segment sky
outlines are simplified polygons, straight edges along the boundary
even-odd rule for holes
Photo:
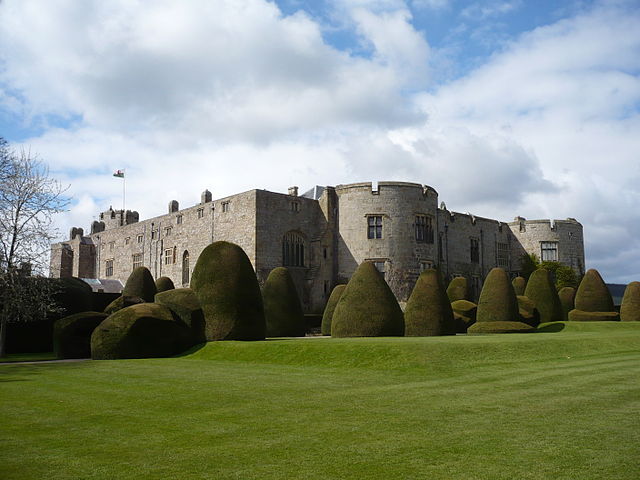
[[[279,0],[155,0],[0,0],[0,135],[19,148],[28,148],[49,165],[51,175],[69,187],[70,209],[55,219],[64,240],[71,226],[87,228],[102,210],[122,207],[122,180],[111,176],[116,169],[126,170],[126,206],[146,218],[166,213],[169,200],[178,199],[182,208],[198,203],[202,190],[209,189],[216,198],[256,188],[282,192],[297,184],[302,192],[315,186],[367,181],[400,180],[431,185],[451,210],[507,221],[519,215],[530,219],[575,217],[584,227],[587,268],[597,268],[609,284],[640,280],[640,0],[482,0]]]

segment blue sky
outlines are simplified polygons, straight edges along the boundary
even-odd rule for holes
[[[121,205],[121,183],[110,176],[113,169],[127,169],[127,208],[137,209],[143,218],[163,213],[169,200],[178,199],[183,206],[195,204],[206,187],[217,197],[253,188],[283,191],[295,184],[304,190],[316,184],[332,185],[357,181],[404,180],[433,185],[451,209],[509,221],[518,214],[530,218],[577,218],[585,227],[588,267],[598,268],[610,283],[640,279],[640,40],[640,10],[637,0],[564,1],[346,0],[305,1],[210,0],[136,2],[128,0],[5,0],[0,3],[0,136],[37,152],[61,181],[70,184],[73,206],[56,221],[61,231],[88,225],[101,209]]]

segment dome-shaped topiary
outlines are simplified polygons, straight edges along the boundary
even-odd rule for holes
[[[155,282],[157,293],[162,292],[169,290],[175,289],[175,286],[173,282],[169,277],[163,276],[164,277],[159,277]]]
[[[506,272],[500,268],[493,268],[486,277],[479,299],[476,319],[476,323],[466,331],[471,334],[480,333],[502,333],[529,332],[535,329],[519,320],[519,307],[513,286]]]
[[[520,276],[517,277],[516,277],[512,280],[512,284],[515,292],[518,297],[518,295],[520,296],[525,295],[525,290],[527,285],[527,281],[524,277]]]
[[[191,330],[195,343],[203,343],[206,341],[205,334],[205,324],[204,315],[199,302],[193,290],[189,288],[182,288],[163,291],[156,294],[154,303],[168,308],[172,313],[180,318]]]
[[[519,313],[520,321],[533,327],[537,327],[541,323],[540,319],[540,315],[536,307],[536,303],[526,296],[522,295],[516,295],[517,299],[519,308]]]
[[[446,290],[446,294],[448,298],[450,303],[459,300],[469,300],[468,282],[466,277],[456,277],[451,280]]]
[[[68,316],[77,313],[91,311],[93,308],[93,297],[92,288],[87,283],[80,279],[75,277],[66,277],[68,278],[50,279],[47,281],[55,282],[53,299],[61,311],[61,316]]]
[[[105,359],[140,358],[163,357],[177,354],[191,347],[196,343],[193,338],[190,329],[180,320],[174,317],[169,309],[163,306],[151,303],[143,303],[124,308],[109,316],[94,330],[91,336],[91,357],[98,360]]]
[[[207,340],[259,340],[265,338],[266,327],[261,293],[256,276],[250,261],[245,253],[239,246],[229,242],[217,241],[206,247],[200,255],[193,271],[190,286],[195,293],[203,310],[206,324],[205,331]]]
[[[427,269],[421,273],[409,298],[404,312],[405,336],[430,336],[451,335],[455,334],[455,327],[452,308],[440,273],[434,269]]]
[[[114,300],[108,305],[104,308],[104,313],[110,315],[123,308],[133,305],[141,303],[145,303],[144,299],[136,296],[126,296],[122,295]]]
[[[271,271],[265,283],[262,292],[266,325],[266,336],[271,337],[305,337],[306,327],[302,307],[292,278],[287,268],[283,267],[277,267]]]
[[[576,293],[575,300],[575,308],[568,313],[568,321],[619,321],[619,314],[614,309],[613,301],[610,293],[598,271],[594,269],[590,269],[586,273],[581,282]]]
[[[331,293],[326,305],[324,311],[322,318],[321,327],[321,335],[331,335],[331,327],[334,311],[339,300],[346,286],[347,285],[341,284],[335,287]]]
[[[469,327],[475,323],[477,311],[477,305],[471,301],[465,300],[456,300],[450,304],[453,311],[456,328],[456,333],[466,333]]]
[[[640,321],[640,282],[635,281],[628,284],[625,290],[622,301],[620,312],[620,319],[623,321]]]
[[[404,334],[404,323],[403,314],[393,293],[382,276],[372,262],[365,261],[355,271],[343,292],[335,308],[332,320],[331,334],[335,337],[401,336]]]
[[[58,320],[54,323],[53,336],[53,346],[56,357],[60,359],[87,358],[91,356],[90,340],[93,331],[108,315],[102,312],[96,312],[88,311],[74,314]]]
[[[134,269],[128,278],[123,289],[122,295],[142,298],[146,302],[153,302],[154,297],[157,292],[156,286],[151,273],[146,267],[142,266]]]
[[[543,268],[539,268],[532,273],[527,283],[525,291],[525,296],[534,302],[536,308],[539,313],[540,323],[544,323],[556,321],[563,321],[562,308],[558,294],[549,271]]]
[[[568,312],[574,309],[574,301],[576,292],[575,288],[567,286],[560,289],[558,294],[562,308],[563,316],[563,321],[568,321]]]

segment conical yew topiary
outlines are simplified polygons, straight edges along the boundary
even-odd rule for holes
[[[271,337],[305,337],[306,327],[302,307],[292,278],[287,268],[283,267],[278,267],[271,271],[264,285],[262,292],[266,325],[266,336]]]
[[[541,323],[557,321],[562,321],[563,317],[562,312],[562,308],[558,294],[549,271],[543,268],[539,268],[532,273],[527,283],[525,291],[525,296],[534,302],[535,306],[539,313]]]
[[[451,280],[446,290],[446,293],[450,303],[459,300],[469,300],[468,283],[466,277],[456,277]]]
[[[134,269],[127,280],[122,293],[122,297],[138,297],[149,303],[153,302],[154,297],[157,292],[156,286],[150,271],[146,267],[142,266]]]
[[[562,308],[563,316],[563,321],[567,321],[569,312],[574,309],[574,301],[576,293],[576,289],[572,287],[567,286],[560,289],[558,294]]]
[[[393,293],[382,276],[372,262],[365,261],[357,268],[343,292],[335,308],[332,320],[331,334],[335,337],[401,336],[404,334],[404,325],[403,314]]]
[[[590,269],[586,273],[581,282],[576,293],[575,300],[575,308],[568,313],[568,321],[619,321],[619,314],[614,309],[613,301],[610,293],[598,271],[594,269]]]
[[[625,290],[620,311],[620,319],[623,321],[640,321],[640,282],[635,281],[628,284]]]
[[[525,290],[527,285],[527,281],[524,277],[520,276],[517,277],[516,277],[512,280],[512,284],[515,292],[517,296],[520,295],[520,296],[525,295]]]
[[[456,333],[452,308],[440,273],[434,269],[427,269],[421,273],[409,298],[404,312],[405,336],[430,336],[451,335]]]
[[[155,283],[157,291],[157,293],[162,292],[169,290],[175,289],[175,286],[173,282],[169,277],[164,276],[159,278],[158,278]]]
[[[488,333],[521,333],[530,332],[535,329],[519,320],[519,307],[513,286],[506,272],[500,268],[493,268],[486,277],[479,299],[476,319],[476,323],[466,331],[471,334]]]
[[[205,324],[204,315],[199,302],[193,290],[189,288],[181,288],[177,289],[172,289],[161,292],[155,295],[154,303],[168,308],[171,312],[182,320],[190,329],[196,344],[205,342]]]
[[[518,303],[519,309],[519,313],[520,321],[533,327],[537,327],[540,323],[540,316],[535,303],[531,299],[526,296],[522,295],[518,295],[516,296]]]
[[[469,327],[474,324],[476,320],[477,308],[476,304],[467,300],[458,300],[451,303],[451,306],[453,311],[456,328],[456,333],[466,333]]]
[[[200,255],[193,271],[190,286],[195,293],[203,310],[206,324],[205,331],[207,340],[259,340],[265,338],[266,328],[262,298],[258,282],[249,258],[238,245],[223,241],[217,241],[206,247]]]
[[[321,326],[321,335],[331,335],[331,327],[333,315],[337,304],[346,286],[347,285],[341,284],[335,287],[332,292],[325,307],[322,319]]]

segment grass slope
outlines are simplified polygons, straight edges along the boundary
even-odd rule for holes
[[[221,479],[359,479],[551,479],[637,479],[640,475],[638,461],[640,393],[640,324],[567,325],[561,332],[470,337],[307,339],[211,343],[181,358],[0,366],[0,407],[4,415],[0,443],[0,479],[212,478]]]

